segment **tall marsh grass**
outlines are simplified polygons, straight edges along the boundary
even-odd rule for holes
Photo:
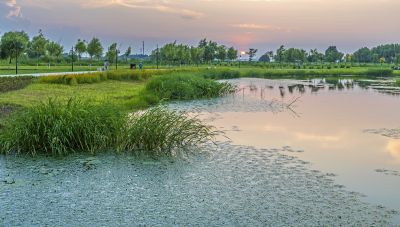
[[[112,105],[94,105],[89,102],[71,99],[67,102],[63,102],[51,99],[34,107],[29,108],[13,117],[6,122],[0,133],[0,148],[2,153],[25,153],[33,155],[39,154],[60,155],[64,155],[73,152],[88,152],[93,153],[110,147],[114,144],[115,138],[121,124],[121,118]]]
[[[153,156],[166,155],[173,155],[186,148],[196,146],[211,140],[216,133],[213,128],[204,124],[195,117],[191,117],[185,113],[171,110],[161,107],[156,107],[131,114],[121,113],[117,108],[110,104],[94,105],[89,102],[72,99],[67,102],[62,102],[52,99],[33,108],[28,109],[6,121],[4,126],[0,130],[0,153],[11,154],[27,154],[32,155],[43,154],[55,156],[61,156],[77,152],[84,152],[92,154],[106,150],[145,154]]]
[[[178,151],[187,148],[200,145],[212,140],[216,133],[213,127],[203,124],[200,120],[195,117],[191,117],[185,113],[167,109],[163,107],[154,107],[141,112],[138,112],[128,116],[125,124],[118,138],[118,150],[121,151],[138,153],[139,152],[144,152],[153,156],[168,155],[172,155]]]
[[[210,79],[206,79],[200,76],[193,75],[189,74],[171,74],[151,78],[148,82],[145,89],[148,93],[156,95],[159,99],[172,100],[186,100],[208,98],[212,98],[221,96],[233,91],[234,87],[228,83],[221,83]]]

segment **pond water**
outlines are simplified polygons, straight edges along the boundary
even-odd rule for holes
[[[96,156],[84,155],[72,155],[64,158],[0,156],[0,226],[107,226],[112,225],[193,226],[395,226],[400,223],[398,212],[400,208],[400,136],[398,118],[400,114],[400,99],[397,89],[391,87],[389,81],[353,81],[349,79],[338,81],[318,79],[307,81],[249,79],[230,80],[238,86],[239,92],[220,99],[173,103],[169,107],[191,112],[225,133],[215,144],[205,144],[201,153],[182,158],[153,160],[142,159],[128,154],[103,153]]]
[[[195,101],[180,107],[187,110],[194,109],[204,119],[224,132],[233,144],[253,146],[259,148],[277,148],[286,150],[286,153],[312,163],[311,167],[326,172],[335,174],[335,181],[350,190],[359,192],[366,196],[362,199],[374,204],[380,204],[400,211],[400,89],[392,86],[392,81],[382,80],[360,80],[356,81],[349,79],[336,80],[316,79],[299,81],[298,80],[239,79],[230,81],[238,86],[239,91],[234,95],[222,99],[209,102]],[[396,217],[395,221],[400,224],[400,218]]]

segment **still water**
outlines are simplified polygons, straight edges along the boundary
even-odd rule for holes
[[[311,163],[312,168],[336,175],[335,179],[338,184],[342,184],[349,190],[359,192],[365,195],[364,200],[373,204],[381,204],[387,207],[400,210],[400,133],[396,129],[400,129],[400,101],[399,90],[392,87],[390,81],[373,81],[334,80],[316,79],[303,81],[281,80],[247,79],[229,81],[239,86],[236,94],[212,103],[192,102],[192,108],[197,109],[201,116],[211,124],[224,131],[233,144],[254,146],[258,148],[277,148],[287,150],[287,154],[294,156]],[[400,218],[395,221],[400,224]]]

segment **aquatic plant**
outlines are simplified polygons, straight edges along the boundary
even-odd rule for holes
[[[112,146],[115,140],[114,138],[120,127],[122,118],[117,109],[110,104],[94,105],[87,101],[83,101],[75,99],[71,99],[66,102],[62,102],[54,99],[49,99],[48,101],[27,109],[9,119],[0,131],[0,149],[1,153],[25,153],[33,155],[40,153],[54,155],[64,155],[73,152],[87,152],[94,153],[98,151]]]
[[[159,106],[129,115],[118,137],[118,150],[123,152],[144,153],[154,156],[165,155],[172,155],[179,151],[203,144],[213,139],[213,138],[217,133],[213,127],[205,125],[198,118],[190,116],[186,113],[174,110],[170,110]]]
[[[161,76],[151,78],[147,84],[145,90],[150,93],[156,95],[159,99],[174,100],[186,100],[218,97],[228,93],[234,91],[234,87],[228,83],[223,83],[217,82],[213,80],[203,78],[203,77],[194,75],[186,74],[171,74],[167,75]]]
[[[216,131],[211,127],[204,124],[197,118],[182,112],[170,110],[163,107],[155,107],[132,114],[124,114],[111,104],[94,105],[87,101],[71,99],[66,102],[51,99],[39,105],[27,109],[7,120],[0,130],[0,153],[11,154],[27,154],[32,155],[43,154],[56,156],[79,152],[95,153],[108,150],[137,153],[144,152],[151,155],[171,155],[186,148],[200,145],[209,141],[216,135]]]

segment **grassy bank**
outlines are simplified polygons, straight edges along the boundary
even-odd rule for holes
[[[93,82],[77,75],[76,77],[45,77],[39,79],[23,89],[6,92],[0,95],[0,105],[4,106],[12,104],[22,106],[22,110],[0,123],[0,153],[26,153],[32,155],[41,153],[52,155],[64,155],[73,152],[87,152],[94,153],[105,150],[109,150],[133,152],[145,152],[154,155],[166,154],[171,155],[177,150],[183,149],[189,146],[196,146],[212,138],[214,132],[211,127],[204,125],[200,121],[185,114],[160,108],[150,108],[143,113],[129,114],[133,111],[153,106],[165,100],[208,98],[220,96],[230,91],[231,87],[226,84],[180,72],[182,73],[159,76],[153,74],[147,77],[143,74],[138,77],[133,78],[124,74],[113,76],[107,75],[107,79]],[[65,82],[65,78],[73,78],[80,82],[72,84]]]

